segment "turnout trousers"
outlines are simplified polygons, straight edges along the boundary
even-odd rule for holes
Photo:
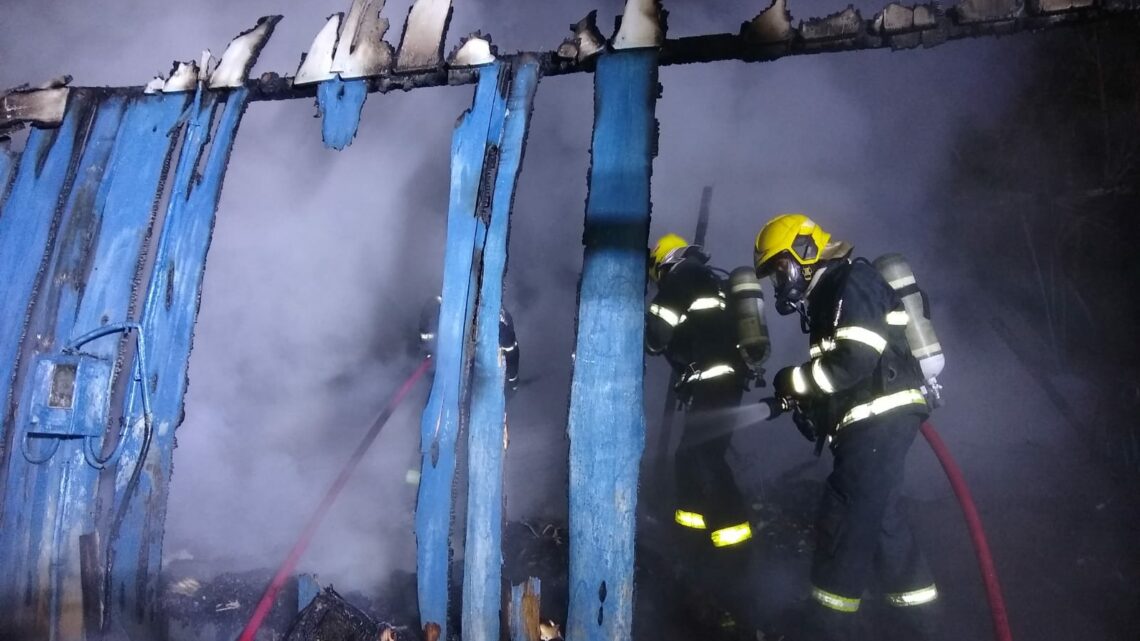
[[[748,527],[750,537],[749,513],[726,457],[731,443],[732,432],[724,426],[730,424],[733,417],[721,414],[719,410],[730,410],[739,406],[743,392],[741,385],[731,375],[722,378],[702,382],[694,387],[690,406],[686,411],[683,435],[675,455],[676,502],[678,510],[703,517],[703,527],[696,529],[677,523],[695,539],[700,539],[699,547],[711,550],[717,546],[712,542],[714,533],[731,527]],[[722,543],[723,548],[744,549],[746,545]]]
[[[841,429],[833,444],[834,464],[826,483],[817,514],[817,543],[811,570],[812,591],[808,609],[805,638],[815,641],[854,639],[856,634],[856,617],[865,591],[874,586],[880,590],[891,614],[893,627],[902,628],[905,639],[922,639],[932,634],[937,593],[932,576],[900,506],[900,494],[906,454],[916,437],[923,415],[899,410],[861,421]]]

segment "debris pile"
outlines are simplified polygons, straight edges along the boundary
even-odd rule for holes
[[[714,641],[740,641],[768,633],[771,640],[780,636],[756,629],[756,622],[742,619],[748,614],[741,603],[730,603],[721,592],[693,580],[686,560],[671,543],[672,522],[641,519],[635,573],[638,616],[634,636],[662,640],[698,638]],[[375,592],[340,595],[332,586],[321,589],[309,604],[301,608],[297,580],[290,581],[281,592],[258,635],[259,641],[411,641],[419,639],[415,573],[396,570]],[[271,577],[268,569],[210,575],[193,564],[175,563],[169,566],[162,600],[171,641],[195,641],[238,637]],[[512,521],[505,526],[503,578],[510,585],[518,585],[535,576],[542,581],[541,617],[552,639],[559,635],[555,628],[566,622],[568,600],[569,532],[565,522],[550,520]],[[766,501],[754,505],[756,527],[765,562],[811,555],[811,512],[819,492],[818,481],[799,480],[772,487]],[[462,570],[458,562],[453,566],[454,598],[459,599]],[[732,591],[726,578],[725,591]],[[742,566],[735,573],[747,572]]]
[[[407,628],[396,627],[384,622],[377,621],[360,609],[349,603],[331,587],[325,587],[299,614],[284,637],[284,641],[408,641],[416,638],[415,634]]]
[[[162,607],[168,626],[168,634],[171,641],[195,641],[209,639],[236,639],[246,623],[253,608],[262,595],[272,575],[271,569],[221,573],[211,579],[186,573],[170,573],[162,597]],[[297,612],[297,592],[296,581],[291,581],[278,595],[264,626],[266,634],[260,638],[266,641],[280,640]]]

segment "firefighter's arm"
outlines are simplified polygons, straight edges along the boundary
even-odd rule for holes
[[[824,397],[853,387],[873,373],[887,344],[886,314],[889,301],[867,284],[860,274],[853,273],[836,308],[830,312],[835,319],[832,335],[811,346],[811,360],[783,373],[777,390],[791,398],[802,398]]]
[[[876,331],[864,325],[848,325],[837,328],[832,350],[823,353],[800,366],[811,392],[818,395],[828,395],[851,388],[872,374],[886,345],[885,332]]]
[[[654,355],[660,354],[667,349],[672,339],[675,327],[682,321],[683,315],[673,311],[672,307],[655,299],[646,309],[645,347],[647,352]]]

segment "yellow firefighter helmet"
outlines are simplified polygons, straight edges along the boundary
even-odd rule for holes
[[[830,235],[806,215],[797,213],[779,215],[768,222],[756,236],[754,252],[754,264],[759,275],[765,272],[770,261],[785,251],[801,265],[812,265],[819,261],[830,239]]]
[[[660,238],[650,253],[649,277],[656,282],[661,276],[661,269],[665,264],[673,262],[681,252],[677,251],[689,246],[689,242],[677,234],[669,233]]]

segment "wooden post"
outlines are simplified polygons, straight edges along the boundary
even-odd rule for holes
[[[486,234],[486,224],[478,216],[480,196],[486,170],[489,143],[500,139],[506,103],[502,82],[505,72],[501,63],[496,62],[481,68],[473,105],[460,119],[453,134],[451,184],[442,293],[438,324],[433,385],[421,421],[421,473],[416,513],[418,599],[422,626],[425,630],[438,628],[439,638],[447,640],[450,545],[457,440],[466,417],[467,378],[472,358],[470,344],[480,269],[476,248],[481,246]]]
[[[182,420],[189,359],[207,257],[222,185],[236,133],[248,102],[249,92],[241,88],[227,93],[199,91],[187,115],[184,138],[140,318],[146,385],[151,398],[148,418],[138,385],[133,396],[127,398],[124,415],[136,419],[128,432],[115,477],[114,500],[110,528],[111,597],[109,603],[115,621],[137,635],[151,634],[158,606],[158,580],[161,567],[162,545],[175,443],[175,431]],[[219,108],[222,112],[215,126],[214,115]]]
[[[566,634],[575,641],[620,641],[631,637],[633,593],[634,539],[638,471],[645,438],[643,398],[643,352],[646,273],[645,258],[650,209],[650,180],[655,131],[654,110],[657,94],[657,49],[647,48],[603,54],[598,60],[595,81],[595,121],[584,239],[584,265],[580,285],[577,336],[569,418],[570,460],[570,600]]]
[[[494,166],[486,168],[481,191],[492,194],[489,201],[480,203],[479,219],[488,221],[484,242],[477,250],[483,259],[476,319],[474,359],[471,387],[470,427],[467,453],[468,489],[462,617],[462,630],[465,641],[499,641],[502,591],[503,470],[505,414],[505,366],[499,340],[501,307],[511,207],[526,141],[529,120],[539,76],[538,58],[525,56],[511,62],[507,107],[500,138],[489,145],[487,155],[495,157]]]

